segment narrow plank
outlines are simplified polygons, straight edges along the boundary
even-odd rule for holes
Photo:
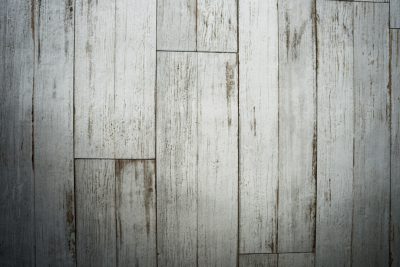
[[[284,0],[279,2],[279,125],[279,169],[278,248],[278,252],[313,252],[315,224],[316,148],[316,107],[315,103],[316,93],[315,50],[315,27],[314,23],[315,1],[311,0],[304,0],[298,1]]]
[[[352,247],[352,266],[388,266],[389,242],[388,238],[390,185],[390,100],[388,87],[389,79],[389,62],[388,58],[389,44],[389,30],[388,24],[389,8],[388,4],[355,3],[354,18],[354,90],[355,122],[354,145],[353,224]]]
[[[318,28],[318,48],[318,124],[318,166],[317,175],[318,179],[317,198],[316,241],[316,266],[350,266],[351,258],[351,248],[353,169],[353,123],[354,119],[353,82],[353,4],[349,3],[320,0],[317,2]]]
[[[157,0],[157,49],[162,50],[196,51],[196,32],[197,0]]]
[[[278,266],[281,267],[290,267],[294,266],[299,267],[314,267],[314,254],[310,253],[289,253],[287,254],[279,254],[278,259]]]
[[[250,254],[246,255],[240,255],[239,258],[239,266],[242,267],[277,267],[278,265],[278,254]]]
[[[116,178],[116,197],[117,231],[117,244],[118,266],[156,266],[156,228],[155,185],[155,161],[119,160],[115,162]]]
[[[400,68],[400,30],[390,30],[390,43],[391,47],[390,52],[390,65],[391,77],[390,81],[391,97],[391,177],[391,216],[390,229],[391,233],[390,238],[390,251],[392,266],[400,266],[400,199],[400,130]]]
[[[203,0],[201,1],[197,1],[197,50],[202,51],[212,51],[233,52],[237,52],[237,0]]]
[[[34,24],[32,23],[34,11],[31,1],[0,1],[0,55],[1,59],[0,72],[0,194],[0,266],[34,266],[34,187],[33,164],[32,133],[32,104],[33,84],[34,46]]]
[[[197,250],[197,92],[197,55],[193,53],[170,53],[158,52],[157,57],[157,141],[157,150],[156,154],[157,160],[157,224],[158,259],[160,266],[195,266]]]
[[[393,28],[400,28],[400,0],[390,0],[390,27]]]
[[[238,112],[237,57],[233,54],[227,54],[199,53],[198,58],[198,162],[198,178],[198,266],[236,266],[237,258],[238,206]]]
[[[116,229],[115,206],[115,163],[111,160],[75,160],[76,184],[76,205],[77,219],[77,266],[116,266]]]
[[[240,88],[239,92],[240,96],[240,186],[240,253],[269,253],[276,252],[277,246],[277,200],[278,178],[278,23],[277,0],[268,1],[252,0],[252,1],[239,1],[239,31]]]
[[[156,0],[118,0],[116,3],[116,28],[115,89],[115,112],[114,126],[115,158],[155,158],[155,85],[156,63]]]
[[[73,70],[74,20],[73,2],[65,0],[63,1],[45,1],[37,2],[35,21],[36,36],[35,71],[34,112],[34,131],[35,181],[36,266],[75,266],[75,260],[74,176],[73,163]]]

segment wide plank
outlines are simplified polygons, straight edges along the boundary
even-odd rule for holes
[[[390,0],[390,28],[400,28],[400,0]]]
[[[278,259],[278,267],[294,267],[292,266],[301,267],[313,267],[315,266],[314,259],[314,254],[310,253],[289,253],[285,254],[279,254]]]
[[[239,255],[239,266],[242,267],[277,267],[278,265],[278,254],[245,254],[243,255]]]

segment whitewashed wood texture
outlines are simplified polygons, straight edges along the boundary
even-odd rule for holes
[[[240,227],[240,253],[269,253],[277,251],[277,204],[278,176],[278,47],[278,13],[276,0],[239,1],[239,42],[240,80],[240,104],[239,108],[240,118]]]
[[[34,191],[32,129],[32,100],[34,83],[33,78],[34,54],[34,38],[33,7],[31,1],[0,1],[0,34],[1,38],[0,49],[1,62],[0,67],[0,191],[0,266],[34,266],[35,262],[34,213]]]
[[[318,124],[318,166],[317,175],[318,179],[317,196],[316,241],[316,266],[350,266],[351,260],[351,240],[353,196],[353,130],[354,126],[353,79],[353,3],[318,0],[317,4],[318,28],[318,41],[317,45],[318,53]]]
[[[400,0],[390,0],[390,27],[393,28],[400,28]]]
[[[310,253],[286,253],[284,254],[279,254],[278,259],[278,266],[281,267],[290,267],[294,266],[299,267],[314,267],[315,265],[314,258],[314,254]]]
[[[309,0],[294,1],[290,0],[283,0],[278,3],[279,19],[279,181],[278,214],[278,252],[313,252],[315,225],[316,175],[316,74],[315,27],[314,23],[315,1]]]
[[[245,254],[239,256],[239,266],[242,267],[277,267],[278,265],[278,254]]]
[[[389,242],[388,237],[389,217],[390,182],[390,99],[388,87],[389,81],[389,29],[388,24],[389,4],[354,3],[354,97],[355,121],[354,146],[353,223],[352,246],[352,266],[388,266]]]

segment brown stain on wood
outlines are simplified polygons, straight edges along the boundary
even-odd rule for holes
[[[228,126],[231,126],[232,122],[232,112],[231,107],[232,97],[234,92],[235,86],[235,76],[234,72],[235,66],[232,65],[227,62],[225,66],[225,70],[226,90],[227,99],[228,119]]]
[[[144,181],[144,202],[145,208],[146,228],[146,232],[148,236],[150,232],[150,211],[153,201],[153,171],[149,171],[148,162],[144,161],[144,173],[143,177]]]
[[[68,241],[68,245],[69,251],[73,258],[75,259],[76,258],[76,254],[75,223],[75,218],[74,211],[75,207],[74,202],[74,195],[72,191],[70,191],[66,193],[66,215],[67,225]]]

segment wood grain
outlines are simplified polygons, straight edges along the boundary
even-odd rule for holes
[[[286,254],[279,254],[278,259],[278,266],[281,267],[290,267],[294,266],[299,267],[311,267],[315,266],[314,259],[314,254],[310,253],[288,253]]]
[[[393,28],[400,28],[400,0],[390,0],[390,27]]]
[[[239,258],[239,266],[242,267],[277,267],[278,265],[278,254],[249,254],[245,255],[240,255]]]

